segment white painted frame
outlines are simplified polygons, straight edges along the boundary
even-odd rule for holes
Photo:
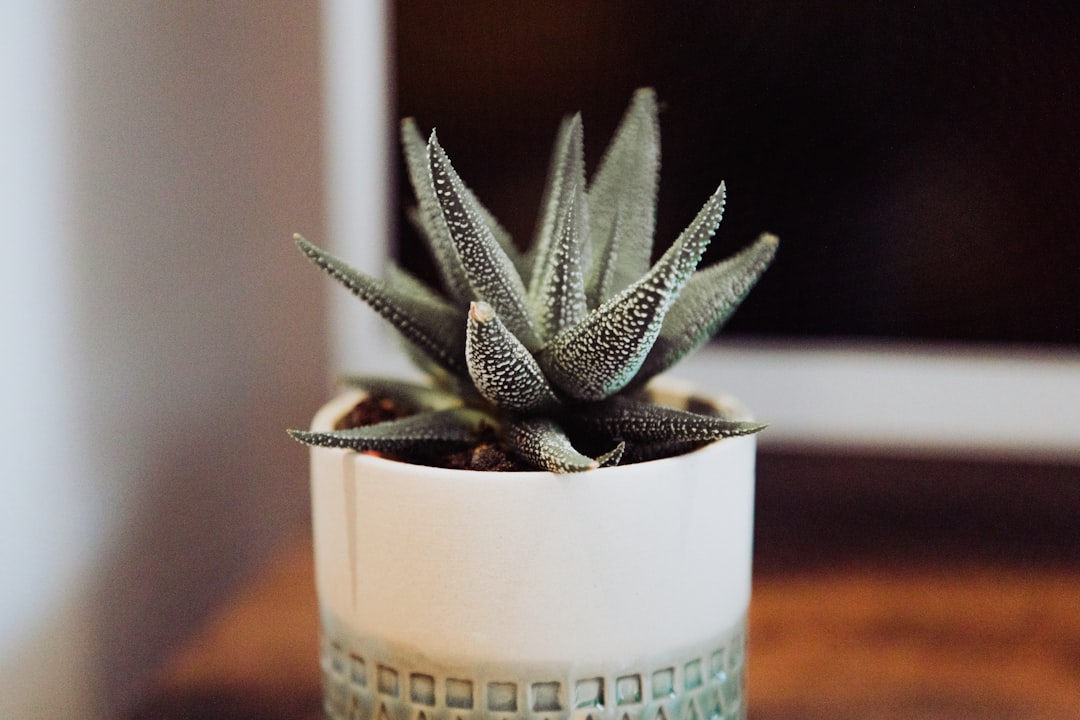
[[[679,373],[706,386],[739,395],[770,428],[762,435],[761,447],[801,446],[840,447],[850,450],[960,454],[989,459],[1021,459],[1056,462],[1080,462],[1080,351],[986,345],[977,347],[942,344],[724,340],[708,347],[679,366]]]

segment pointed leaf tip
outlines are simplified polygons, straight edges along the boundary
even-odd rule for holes
[[[647,271],[651,259],[660,163],[660,132],[655,94],[651,89],[643,88],[635,92],[603,157],[588,190],[591,214],[590,232],[594,240],[592,270],[587,281],[588,296],[594,306],[608,299],[639,278]]]
[[[778,247],[778,239],[773,235],[765,234],[753,243],[729,258],[697,272],[691,277],[665,317],[660,334],[633,383],[635,387],[644,385],[649,379],[666,370],[699,347],[720,330],[736,310],[773,259]]]
[[[455,170],[433,131],[428,145],[428,162],[435,193],[452,242],[462,265],[474,298],[490,303],[501,319],[515,336],[531,350],[538,348],[540,343],[527,308],[526,291],[521,277],[512,261],[495,237],[477,203]]]
[[[626,442],[621,439],[613,449],[597,457],[596,462],[599,467],[611,467],[619,465],[624,455],[626,448]]]
[[[601,433],[610,437],[618,437],[637,444],[681,442],[709,442],[724,438],[753,434],[763,429],[765,425],[752,422],[732,420],[720,417],[679,410],[635,399],[619,397],[586,409],[574,416],[572,422],[582,430]]]
[[[559,401],[532,354],[503,324],[492,307],[486,302],[472,302],[470,306],[466,332],[465,358],[470,377],[479,393],[499,407],[520,412],[532,412],[556,405]]]
[[[290,430],[289,434],[300,443],[314,446],[425,456],[467,446],[475,442],[484,428],[491,427],[491,418],[481,411],[464,408],[453,408],[442,410],[421,412],[417,414],[364,426],[339,430],[317,431]]]
[[[507,442],[514,454],[542,469],[557,473],[582,472],[599,468],[602,462],[589,457],[576,450],[561,427],[548,418],[525,418],[508,422],[505,429]]]
[[[541,210],[528,295],[529,308],[542,340],[546,340],[580,321],[587,311],[585,279],[585,259],[589,252],[589,218],[585,176],[581,116],[577,114],[564,121],[555,144]]]
[[[463,361],[464,333],[457,310],[402,271],[390,274],[387,280],[379,280],[350,266],[342,260],[302,238],[298,238],[297,243],[304,255],[336,281],[342,285],[394,326],[397,331],[434,362],[452,373],[462,375],[468,373]]]
[[[494,317],[495,313],[490,304],[482,301],[475,301],[470,303],[469,315],[472,320],[482,323],[491,321]]]

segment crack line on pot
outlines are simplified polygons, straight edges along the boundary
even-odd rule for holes
[[[350,578],[352,612],[356,613],[357,606],[358,586],[357,556],[358,552],[357,523],[357,509],[356,505],[357,493],[355,472],[356,468],[351,453],[342,453],[345,504],[348,558]]]

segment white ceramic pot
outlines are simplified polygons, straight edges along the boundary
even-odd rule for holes
[[[345,450],[312,448],[311,456],[316,578],[322,622],[327,716],[379,720],[463,720],[497,718],[652,720],[705,720],[746,716],[742,692],[746,613],[750,597],[755,438],[729,438],[680,457],[568,475],[539,472],[491,473],[415,466]],[[362,397],[356,393],[339,396],[316,414],[312,428],[328,429]],[[678,407],[679,396],[664,399]]]

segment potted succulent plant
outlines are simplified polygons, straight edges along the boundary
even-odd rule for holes
[[[330,717],[417,720],[526,717],[637,720],[742,717],[743,645],[750,580],[756,423],[733,401],[698,396],[676,385],[648,382],[717,332],[774,256],[777,240],[768,234],[716,266],[696,268],[721,219],[725,198],[723,183],[669,249],[650,265],[659,162],[659,130],[654,92],[637,91],[590,185],[585,183],[581,116],[567,117],[557,135],[533,247],[522,253],[454,171],[434,132],[426,143],[413,120],[402,122],[406,166],[418,201],[413,217],[435,260],[442,287],[436,291],[394,266],[384,280],[365,275],[298,236],[301,252],[395,325],[430,383],[356,377],[346,378],[350,389],[320,410],[309,429],[289,432],[311,448],[316,577],[324,637],[325,710]]]

